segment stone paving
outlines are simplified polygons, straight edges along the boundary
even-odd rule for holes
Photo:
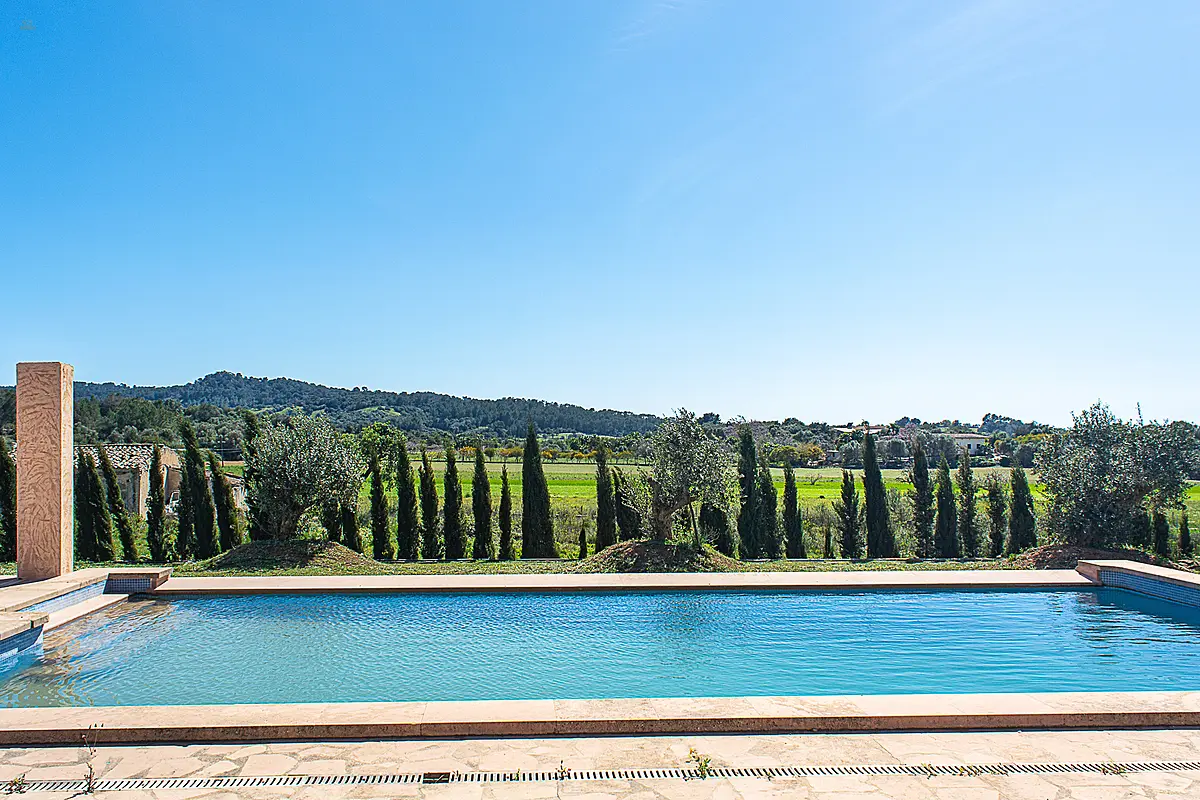
[[[690,747],[712,758],[712,766],[742,767],[888,764],[982,764],[1002,762],[1041,762],[1200,761],[1200,730],[1110,731],[902,734],[646,737],[423,741],[270,743],[226,745],[164,745],[97,748],[92,761],[98,778],[377,774],[447,771],[534,771],[686,767]],[[187,798],[368,798],[403,797],[451,800],[574,798],[581,800],[731,800],[758,798],[811,798],[815,800],[883,800],[887,798],[942,800],[1107,800],[1111,798],[1200,799],[1200,771],[1109,774],[924,777],[892,776],[679,780],[569,781],[540,783],[298,787],[102,792],[104,798],[183,800]],[[87,751],[82,747],[0,749],[0,783],[24,775],[27,780],[81,779],[86,771]],[[66,798],[66,794],[37,792],[34,798]]]

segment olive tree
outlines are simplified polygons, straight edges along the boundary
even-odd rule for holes
[[[1198,442],[1186,425],[1121,420],[1100,402],[1073,418],[1072,428],[1049,439],[1039,451],[1035,463],[1049,499],[1048,528],[1053,535],[1069,544],[1090,547],[1111,547],[1141,540],[1147,514],[1179,506],[1189,472],[1195,465]]]
[[[697,501],[709,503],[723,508],[727,506],[733,478],[733,463],[717,438],[702,427],[693,413],[681,408],[675,415],[664,420],[651,437],[653,468],[645,477],[650,493],[650,525],[652,538],[666,540],[671,533],[674,514]]]
[[[256,509],[256,523],[269,539],[290,539],[296,536],[302,515],[311,508],[332,500],[344,502],[357,497],[364,469],[363,459],[352,443],[346,440],[325,420],[319,417],[293,417],[280,424],[265,425],[255,441],[255,451],[246,466],[254,471],[257,480],[251,487],[251,507]]]

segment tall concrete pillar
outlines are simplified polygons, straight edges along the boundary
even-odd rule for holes
[[[19,579],[46,579],[71,572],[73,568],[73,366],[59,362],[28,362],[17,364],[16,403],[17,471],[17,543],[18,575]]]

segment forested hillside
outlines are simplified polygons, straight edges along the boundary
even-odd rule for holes
[[[530,419],[544,432],[613,436],[649,432],[659,424],[657,416],[610,410],[595,410],[573,405],[523,399],[480,400],[428,392],[395,392],[361,389],[339,389],[287,378],[254,378],[228,372],[217,372],[185,385],[160,387],[102,383],[76,383],[76,398],[104,399],[113,395],[177,402],[186,408],[203,405],[282,412],[323,413],[339,428],[355,430],[378,420],[412,432],[439,431],[505,437],[522,436]]]

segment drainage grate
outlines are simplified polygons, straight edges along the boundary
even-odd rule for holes
[[[671,768],[592,770],[567,770],[528,772],[437,772],[366,775],[313,776],[301,775],[274,776],[97,780],[93,791],[149,790],[211,790],[259,787],[281,788],[315,786],[531,782],[661,780],[694,780],[701,777],[695,769]],[[1184,762],[1082,763],[1003,763],[966,765],[922,764],[835,766],[757,767],[750,768],[716,767],[708,769],[708,778],[759,778],[763,779],[844,776],[918,776],[931,778],[941,776],[961,777],[1087,773],[1119,775],[1134,772],[1200,771],[1200,761]],[[24,792],[84,792],[87,788],[83,780],[45,780],[26,782]]]

